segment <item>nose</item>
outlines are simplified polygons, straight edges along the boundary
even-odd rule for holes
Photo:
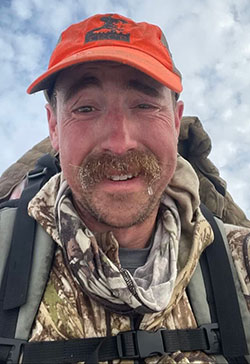
[[[112,110],[106,114],[105,119],[103,125],[103,137],[101,145],[102,150],[106,152],[110,152],[116,154],[123,154],[132,149],[136,149],[137,145],[135,129],[135,125],[129,116],[124,114],[126,113],[121,110]]]

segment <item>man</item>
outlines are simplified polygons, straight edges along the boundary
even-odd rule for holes
[[[198,178],[189,163],[177,155],[178,138],[183,110],[183,102],[178,100],[178,94],[182,91],[181,76],[175,67],[164,36],[158,27],[145,23],[138,23],[117,14],[95,15],[78,24],[73,25],[63,32],[51,58],[48,70],[29,86],[28,93],[44,90],[48,102],[46,106],[52,147],[59,153],[62,172],[52,177],[29,204],[28,212],[55,241],[57,247],[49,279],[30,336],[30,342],[113,336],[128,330],[189,329],[198,327],[186,290],[187,286],[199,262],[201,253],[213,240],[213,231],[200,210]],[[217,358],[201,350],[177,351],[160,355],[156,348],[145,361],[149,363],[197,363],[216,362]],[[243,286],[247,291],[249,283],[242,261],[239,266]],[[250,231],[243,228],[245,236]]]

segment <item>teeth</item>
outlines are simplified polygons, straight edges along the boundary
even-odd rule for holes
[[[133,178],[132,174],[127,174],[129,175],[117,175],[109,176],[108,178],[114,181],[125,181],[125,180]]]

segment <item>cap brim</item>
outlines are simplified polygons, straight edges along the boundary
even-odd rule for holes
[[[50,88],[54,82],[58,72],[73,65],[86,62],[102,60],[113,61],[124,63],[136,68],[145,73],[174,91],[180,93],[182,90],[181,78],[178,74],[171,71],[159,61],[150,55],[133,48],[118,46],[98,46],[100,47],[91,48],[75,54],[65,59],[47,71],[39,77],[28,87],[27,92],[30,94]]]

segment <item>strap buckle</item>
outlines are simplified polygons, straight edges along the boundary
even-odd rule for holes
[[[11,347],[10,348],[10,350],[6,364],[18,364],[21,353],[22,345],[28,342],[26,341],[21,339],[9,338],[5,338],[1,337],[0,340],[0,347],[3,346]]]
[[[218,323],[212,323],[208,324],[204,324],[199,327],[199,328],[204,330],[206,334],[206,338],[208,345],[208,349],[207,349],[203,351],[207,354],[217,354],[221,352],[220,350],[219,331],[219,327]]]
[[[117,343],[117,347],[119,358],[125,360],[143,358],[147,358],[154,355],[161,355],[166,354],[164,347],[163,339],[161,334],[162,328],[154,332],[152,331],[147,331],[141,330],[121,332],[116,336]]]
[[[28,179],[33,179],[41,176],[46,175],[47,171],[48,168],[46,167],[42,168],[36,168],[33,170],[29,171],[27,175]]]

